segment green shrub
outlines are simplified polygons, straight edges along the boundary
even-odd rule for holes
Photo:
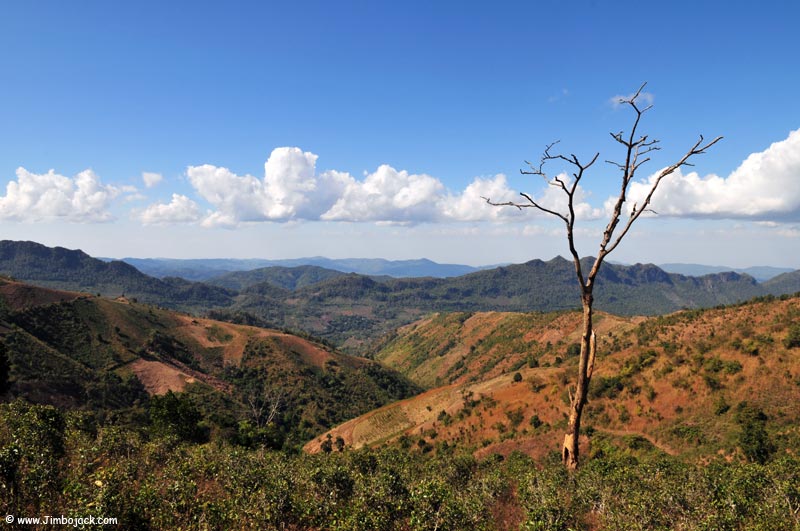
[[[790,327],[787,336],[784,341],[784,345],[786,349],[796,348],[800,347],[800,324],[795,324]]]
[[[151,397],[149,412],[153,430],[156,434],[163,435],[173,434],[183,440],[195,442],[204,442],[208,440],[209,429],[201,424],[202,416],[196,405],[192,402],[191,398],[184,393],[177,394],[169,390],[165,395]]]
[[[776,450],[766,431],[766,423],[768,418],[760,408],[747,404],[747,402],[741,402],[736,409],[736,421],[741,426],[741,430],[738,441],[739,445],[748,461],[764,464]]]

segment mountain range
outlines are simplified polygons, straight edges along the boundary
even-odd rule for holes
[[[347,506],[369,503],[363,514],[374,515],[391,494],[395,508],[411,505],[408,522],[427,524],[419,515],[435,515],[442,500],[441,485],[452,483],[457,500],[474,491],[503,504],[479,503],[476,510],[504,524],[497,529],[520,529],[520,519],[495,518],[542,503],[524,493],[546,475],[553,486],[564,482],[565,471],[556,464],[578,358],[581,318],[571,263],[563,258],[506,266],[452,278],[396,278],[345,273],[315,266],[273,267],[223,274],[205,283],[147,276],[126,263],[98,261],[81,252],[6,241],[1,247],[0,271],[37,278],[35,282],[81,286],[82,292],[41,287],[0,276],[0,458],[3,500],[25,498],[9,515],[70,492],[63,508],[125,500],[127,509],[113,509],[131,529],[180,528],[152,512],[172,517],[177,507],[200,505],[209,509],[184,521],[201,522],[253,491],[235,512],[273,511],[258,524],[267,529],[290,513],[303,529],[337,528]],[[607,265],[598,277],[597,306],[621,308],[627,316],[596,311],[597,361],[582,424],[583,481],[594,476],[599,492],[635,481],[635,503],[652,499],[652,480],[671,470],[676,482],[663,487],[669,500],[689,482],[705,493],[711,485],[739,485],[741,505],[751,507],[752,478],[771,478],[758,496],[777,499],[774,523],[792,516],[783,504],[796,480],[800,389],[800,295],[770,295],[795,286],[800,272],[785,273],[765,283],[735,272],[692,277],[666,272],[654,265]],[[349,355],[324,339],[267,326],[267,321],[316,332],[362,356]],[[386,528],[385,520],[369,520],[350,514],[343,529]],[[715,306],[644,317],[638,314],[682,306]],[[699,463],[697,476],[686,476],[679,463]],[[443,529],[475,528],[471,516]],[[638,479],[618,467],[624,462],[642,469]],[[397,474],[426,470],[436,481]],[[211,527],[232,528],[228,516]],[[716,506],[713,498],[703,498],[697,506]],[[499,466],[508,466],[509,476],[495,476]],[[147,523],[135,519],[137,514],[152,515]],[[615,491],[605,503],[620,504]],[[743,467],[743,459],[765,464]],[[162,307],[187,307],[189,314]],[[347,451],[367,447],[378,451]]]
[[[330,341],[352,352],[360,352],[381,335],[432,312],[514,311],[519,312],[564,310],[579,307],[579,297],[572,262],[560,257],[500,267],[449,278],[396,278],[345,273],[316,266],[275,266],[219,275],[204,282],[193,282],[173,277],[157,278],[146,275],[128,264],[118,261],[106,262],[92,258],[80,251],[46,247],[30,242],[0,242],[0,272],[18,279],[61,289],[79,290],[113,296],[125,295],[146,302],[186,311],[205,312],[218,319],[306,331]],[[670,313],[683,308],[709,307],[734,303],[760,296],[800,292],[800,271],[785,273],[760,284],[750,275],[727,272],[694,277],[671,273],[651,264],[622,265],[606,263],[600,271],[595,292],[596,308],[620,315],[650,315]]]
[[[118,260],[134,266],[140,271],[157,278],[172,277],[180,277],[188,280],[203,281],[228,273],[277,266],[289,268],[304,266],[314,266],[345,273],[355,273],[370,276],[385,276],[399,278],[427,277],[442,278],[453,277],[506,265],[502,264],[482,266],[472,266],[460,264],[440,264],[427,259],[407,260],[368,259],[364,258],[333,259],[322,257],[312,257],[276,260],[260,259],[231,259],[227,258],[197,259],[138,258],[127,257]],[[683,263],[657,264],[663,270],[688,276],[699,276],[730,271],[750,275],[760,282],[766,281],[780,274],[794,271],[789,268],[766,266],[758,266],[743,268]],[[105,261],[114,261],[109,258],[99,258]]]
[[[345,273],[354,273],[373,276],[406,277],[431,277],[442,278],[458,276],[485,269],[489,269],[496,266],[476,267],[458,264],[440,264],[427,259],[403,260],[367,259],[363,258],[335,259],[320,257],[272,260],[262,259],[177,259],[155,258],[127,258],[120,259],[147,274],[158,278],[169,277],[180,277],[189,280],[206,280],[227,273],[269,267],[280,267],[291,268],[303,266],[314,266]],[[102,258],[107,262],[113,259]]]

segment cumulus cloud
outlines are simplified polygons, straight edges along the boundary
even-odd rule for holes
[[[445,191],[443,184],[435,178],[397,170],[385,164],[359,181],[348,173],[335,171],[316,172],[317,155],[294,147],[274,149],[265,165],[264,179],[248,175],[240,176],[225,168],[211,165],[191,166],[187,171],[189,181],[200,196],[215,208],[203,221],[204,226],[232,227],[245,222],[303,220],[398,222],[402,223],[432,221],[439,217],[439,204]]]
[[[348,175],[342,182],[346,183],[341,196],[320,219],[327,220],[415,222],[434,221],[439,217],[439,203],[445,188],[439,180],[424,174],[411,174],[406,171],[399,171],[387,165],[381,165],[375,172],[370,174],[362,181],[357,181]]]
[[[158,173],[148,172],[142,172],[142,179],[146,187],[147,188],[151,188],[155,186],[160,183],[163,179],[162,175]]]
[[[490,198],[494,203],[517,202],[524,199],[517,192],[509,187],[506,176],[501,173],[491,178],[476,177],[465,189],[462,193],[450,196],[441,202],[443,218],[461,221],[478,221],[489,220],[498,221],[522,215],[521,210],[511,207],[497,207],[487,204],[484,198]]]
[[[548,209],[557,212],[565,214],[568,212],[567,197],[560,187],[552,186],[548,186],[539,196],[534,198],[539,204]],[[573,208],[575,213],[576,219],[583,220],[592,220],[600,218],[603,214],[602,210],[591,206],[587,201],[589,194],[585,189],[578,185],[575,190],[573,201]],[[570,184],[570,177],[563,173],[558,176],[568,187]]]
[[[298,148],[275,148],[265,164],[265,178],[259,179],[250,175],[239,176],[227,168],[210,165],[190,166],[187,171],[189,181],[201,197],[217,209],[202,222],[206,226],[234,226],[242,222],[265,221],[285,221],[293,219],[317,219],[337,201],[352,178],[348,174],[332,171],[317,176],[315,170],[317,156],[309,152],[304,152]]]
[[[661,215],[681,217],[776,220],[800,220],[800,187],[797,182],[800,177],[800,129],[790,133],[785,140],[774,143],[764,151],[752,154],[726,178],[715,175],[700,176],[697,172],[684,173],[679,170],[662,180],[650,206]],[[642,182],[631,183],[628,203],[642,203],[657,173]],[[610,198],[606,203],[606,209],[613,202]]]
[[[263,178],[247,175],[238,175],[227,168],[210,165],[190,166],[187,170],[188,179],[198,195],[214,208],[203,218],[202,224],[207,227],[234,227],[242,223],[269,221],[313,220],[358,222],[373,222],[381,224],[408,224],[444,221],[501,221],[514,219],[524,215],[540,215],[538,211],[494,207],[487,204],[483,197],[490,197],[494,202],[521,201],[520,195],[509,187],[506,177],[501,174],[491,177],[477,177],[462,192],[452,192],[438,179],[426,174],[415,174],[383,164],[360,180],[345,172],[329,171],[316,173],[317,155],[297,148],[284,147],[275,149],[265,164]],[[566,211],[565,198],[558,189],[546,189],[538,200],[548,207]],[[576,211],[580,218],[594,218],[601,212],[584,201],[585,193],[578,189]]]
[[[0,218],[19,221],[38,221],[59,219],[74,222],[102,222],[111,220],[112,216],[108,210],[112,200],[120,194],[120,189],[102,183],[100,177],[91,170],[82,171],[72,178],[57,174],[53,169],[44,174],[35,174],[21,167],[16,172],[17,179],[8,183],[5,196],[0,196]]]
[[[198,221],[202,216],[200,209],[194,201],[184,195],[177,194],[173,194],[170,203],[166,204],[162,203],[157,203],[149,206],[139,215],[139,219],[146,225],[161,225],[166,224],[189,223]]]

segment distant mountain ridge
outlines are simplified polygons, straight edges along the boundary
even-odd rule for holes
[[[662,269],[671,273],[676,273],[689,276],[698,276],[732,271],[741,274],[748,274],[760,282],[765,282],[781,274],[795,271],[789,268],[766,266],[756,266],[744,268],[735,268],[727,266],[713,266],[697,264],[683,263],[666,263],[657,265]]]
[[[315,284],[329,279],[345,275],[346,273],[316,266],[305,265],[296,267],[272,266],[245,271],[235,271],[208,279],[206,283],[216,286],[238,291],[257,284],[266,283],[291,291]]]
[[[510,265],[506,263],[476,267],[462,264],[442,264],[427,259],[405,260],[372,259],[362,258],[334,259],[318,256],[293,259],[232,259],[228,258],[200,259],[137,258],[126,257],[119,260],[135,267],[141,272],[158,278],[171,277],[179,277],[195,281],[205,281],[230,273],[248,271],[270,267],[291,268],[305,266],[314,266],[344,273],[355,273],[370,276],[385,276],[399,278],[431,277],[438,278],[456,277],[475,272]],[[750,275],[760,282],[764,282],[781,274],[795,271],[790,268],[767,266],[756,266],[743,268],[687,263],[664,263],[657,266],[667,272],[681,274],[687,276],[698,276],[726,272],[733,272]],[[114,261],[109,258],[99,258],[105,261]]]
[[[358,350],[380,335],[431,312],[514,311],[523,312],[573,309],[580,305],[573,263],[560,256],[549,261],[536,260],[447,279],[425,278],[390,279],[379,282],[369,277],[355,274],[336,276],[291,292],[268,283],[255,284],[242,290],[231,308],[255,315],[290,328],[302,328],[340,344]],[[597,308],[622,315],[648,315],[668,313],[684,308],[706,307],[738,302],[769,293],[751,277],[730,272],[696,277],[670,274],[651,264],[624,266],[606,264],[599,273],[595,300]]]
[[[431,277],[442,278],[458,276],[485,269],[491,268],[496,266],[475,267],[459,264],[441,264],[427,259],[403,260],[370,259],[364,258],[334,259],[322,257],[309,257],[307,258],[271,260],[265,259],[178,259],[156,258],[123,258],[122,261],[135,267],[146,274],[160,278],[175,276],[197,281],[203,281],[229,273],[276,266],[289,268],[304,266],[314,266],[346,273],[354,273],[373,276],[408,277]]]
[[[0,242],[0,272],[24,280],[56,288],[87,291],[117,296],[124,292],[127,296],[168,307],[199,313],[212,311],[215,318],[234,322],[266,325],[310,332],[353,352],[359,352],[381,335],[432,312],[516,311],[524,312],[572,309],[579,306],[579,293],[572,262],[561,257],[547,261],[537,260],[475,272],[452,278],[407,278],[373,277],[351,273],[347,274],[315,266],[265,268],[219,276],[212,284],[173,278],[155,279],[122,262],[103,262],[78,251],[46,247],[30,242]],[[800,272],[786,273],[761,285],[750,275],[727,272],[694,277],[671,273],[651,264],[621,265],[607,262],[598,274],[595,300],[597,309],[625,316],[663,314],[686,308],[708,307],[739,302],[759,296],[788,294],[800,290]],[[584,258],[586,267],[593,258]]]

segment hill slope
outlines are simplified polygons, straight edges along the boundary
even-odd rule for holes
[[[626,448],[696,456],[740,453],[743,418],[764,418],[770,440],[781,452],[800,443],[800,411],[795,406],[800,399],[800,349],[786,342],[791,330],[800,337],[800,297],[781,300],[769,298],[725,308],[679,312],[668,316],[634,320],[606,315],[598,322],[598,360],[583,424],[593,434],[591,452],[597,452],[612,441]],[[389,443],[423,448],[446,443],[471,447],[478,455],[495,452],[506,454],[515,449],[540,456],[558,447],[565,429],[569,387],[578,361],[570,347],[578,339],[581,317],[579,311],[546,315],[507,314],[439,315],[403,328],[374,354],[424,386],[439,385],[419,396],[389,405],[344,424],[330,432],[355,447]],[[305,446],[312,452],[319,446],[319,439]]]
[[[347,356],[319,343],[279,331],[202,319],[145,305],[35,287],[15,282],[0,281],[0,343],[4,346],[11,363],[10,394],[41,403],[106,412],[141,406],[149,395],[183,391],[192,394],[203,411],[219,429],[235,429],[238,421],[251,419],[247,409],[267,395],[280,402],[277,425],[291,441],[297,442],[338,422],[417,391],[405,378],[373,361]]]
[[[424,278],[376,280],[355,274],[334,277],[292,292],[279,292],[260,283],[241,291],[232,308],[252,313],[281,326],[308,330],[346,347],[359,349],[378,336],[432,312],[515,311],[549,311],[576,308],[579,304],[578,291],[572,263],[559,257],[547,262],[538,260],[447,279]],[[723,273],[696,278],[667,273],[653,265],[620,266],[606,263],[599,275],[595,292],[596,308],[620,315],[648,315],[671,312],[683,308],[705,307],[736,302],[767,293],[752,277],[732,273]]]
[[[219,287],[190,282],[179,278],[156,279],[142,273],[132,266],[120,261],[105,262],[91,257],[82,251],[58,247],[52,248],[33,242],[0,241],[0,273],[24,281],[47,287],[95,293],[115,297],[123,294],[151,303],[173,308],[197,310],[232,304],[234,293]]]
[[[312,285],[326,280],[344,275],[345,273],[316,266],[301,266],[293,267],[272,266],[246,271],[237,271],[214,277],[205,281],[209,284],[236,291],[240,291],[251,286],[263,283],[267,283],[291,291]]]
[[[800,292],[800,270],[778,275],[764,283],[763,286],[770,294],[777,295],[788,294]]]

